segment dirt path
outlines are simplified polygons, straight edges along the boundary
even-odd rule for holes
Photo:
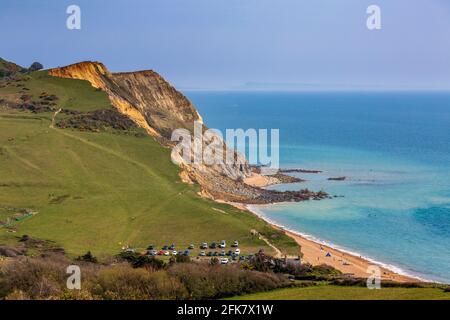
[[[62,111],[62,108],[59,108],[59,110],[55,111],[54,115],[52,117],[52,121],[49,127],[50,128],[54,128],[56,116]]]
[[[260,234],[259,237],[262,240],[276,252],[277,253],[273,256],[276,258],[282,258],[284,257],[281,251],[271,243],[270,242],[269,240]]]

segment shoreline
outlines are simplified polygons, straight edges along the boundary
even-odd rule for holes
[[[380,268],[382,280],[386,281],[403,282],[435,282],[408,274],[404,271],[394,266],[388,265],[357,254],[332,245],[318,239],[310,239],[313,237],[302,234],[297,231],[291,230],[268,219],[249,205],[238,203],[228,203],[242,210],[248,211],[264,221],[274,228],[282,231],[288,236],[295,240],[299,245],[303,254],[302,261],[307,262],[313,265],[327,264],[335,268],[343,273],[353,277],[367,278],[370,274],[366,272],[368,267],[375,265]],[[326,257],[326,253],[330,253],[332,257]]]

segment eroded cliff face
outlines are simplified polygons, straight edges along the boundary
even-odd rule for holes
[[[113,105],[121,112],[129,117],[150,134],[163,140],[170,141],[172,131],[178,128],[191,128],[194,121],[202,121],[202,119],[190,101],[173,87],[158,74],[152,70],[126,73],[110,73],[102,63],[96,62],[82,62],[60,68],[50,69],[49,74],[53,76],[85,80],[89,81],[94,87],[104,90],[108,95]]]
[[[171,140],[172,132],[177,129],[185,129],[192,133],[194,129],[194,122],[200,123],[203,133],[207,128],[198,112],[189,100],[155,72],[150,70],[144,71],[121,73],[110,73],[102,63],[96,62],[82,62],[60,68],[50,69],[48,74],[58,77],[86,80],[90,82],[93,87],[103,90],[107,93],[112,104],[121,113],[125,115],[139,126],[143,128],[159,142],[165,146],[173,148],[172,158],[181,168],[180,176],[183,181],[190,183],[198,183],[201,187],[201,194],[206,197],[226,201],[258,204],[289,201],[300,201],[326,198],[327,194],[322,192],[316,193],[306,190],[282,192],[263,189],[244,183],[244,179],[255,175],[252,171],[244,156],[233,151],[235,162],[210,165],[202,163],[194,165],[182,157],[182,152],[177,152],[176,143]],[[228,148],[224,145],[224,155]]]
[[[164,145],[173,147],[175,143],[171,141],[172,132],[176,129],[186,129],[192,133],[195,121],[200,122],[205,130],[202,118],[189,100],[155,72],[150,70],[144,71],[120,73],[110,73],[102,63],[96,62],[82,62],[64,67],[49,70],[50,75],[59,77],[86,80],[90,82],[93,87],[101,89],[107,93],[111,102],[121,113],[126,115]],[[222,198],[227,198],[226,194],[232,192],[233,188],[226,185],[234,185],[234,180],[240,180],[253,175],[246,160],[242,155],[236,154],[236,163],[232,164],[200,165],[187,164],[181,160],[179,164],[182,169],[181,177],[188,182],[198,182],[202,187],[204,195],[218,194]]]

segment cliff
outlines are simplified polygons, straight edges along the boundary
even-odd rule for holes
[[[83,62],[60,68],[50,69],[49,74],[53,76],[86,80],[90,82],[94,87],[106,91],[112,103],[121,113],[125,114],[154,137],[169,141],[173,130],[179,128],[192,129],[193,121],[202,121],[201,117],[188,99],[174,88],[158,74],[152,70],[126,73],[110,73],[102,63],[96,62]]]
[[[201,122],[203,131],[208,128],[203,124],[202,118],[192,104],[183,94],[179,92],[157,73],[150,70],[133,72],[111,73],[102,63],[90,61],[48,70],[49,75],[59,77],[86,80],[90,82],[93,87],[103,90],[107,93],[112,104],[120,112],[128,117],[145,130],[164,146],[172,147],[176,144],[170,141],[173,130],[182,128],[193,132],[195,121]],[[181,170],[180,175],[183,181],[190,183],[198,183],[202,189],[202,195],[210,198],[236,202],[257,203],[266,203],[284,201],[300,201],[316,197],[317,195],[306,190],[300,191],[294,193],[270,191],[248,185],[241,181],[253,175],[250,167],[244,156],[235,152],[235,163],[210,165],[202,164],[189,164],[182,160],[180,154],[175,155]]]

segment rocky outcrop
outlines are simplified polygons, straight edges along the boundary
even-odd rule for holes
[[[346,179],[346,177],[344,176],[340,177],[331,177],[326,180],[333,181],[345,181]]]
[[[134,103],[132,93],[129,89],[123,88],[114,80],[114,76],[108,71],[104,65],[98,62],[82,62],[79,63],[60,68],[51,69],[48,71],[50,75],[59,77],[86,80],[90,82],[93,87],[103,90],[107,93],[112,104],[122,113],[126,115],[141,127],[145,129],[150,134],[158,138],[162,135],[149,125],[143,113],[139,109],[140,106]]]

